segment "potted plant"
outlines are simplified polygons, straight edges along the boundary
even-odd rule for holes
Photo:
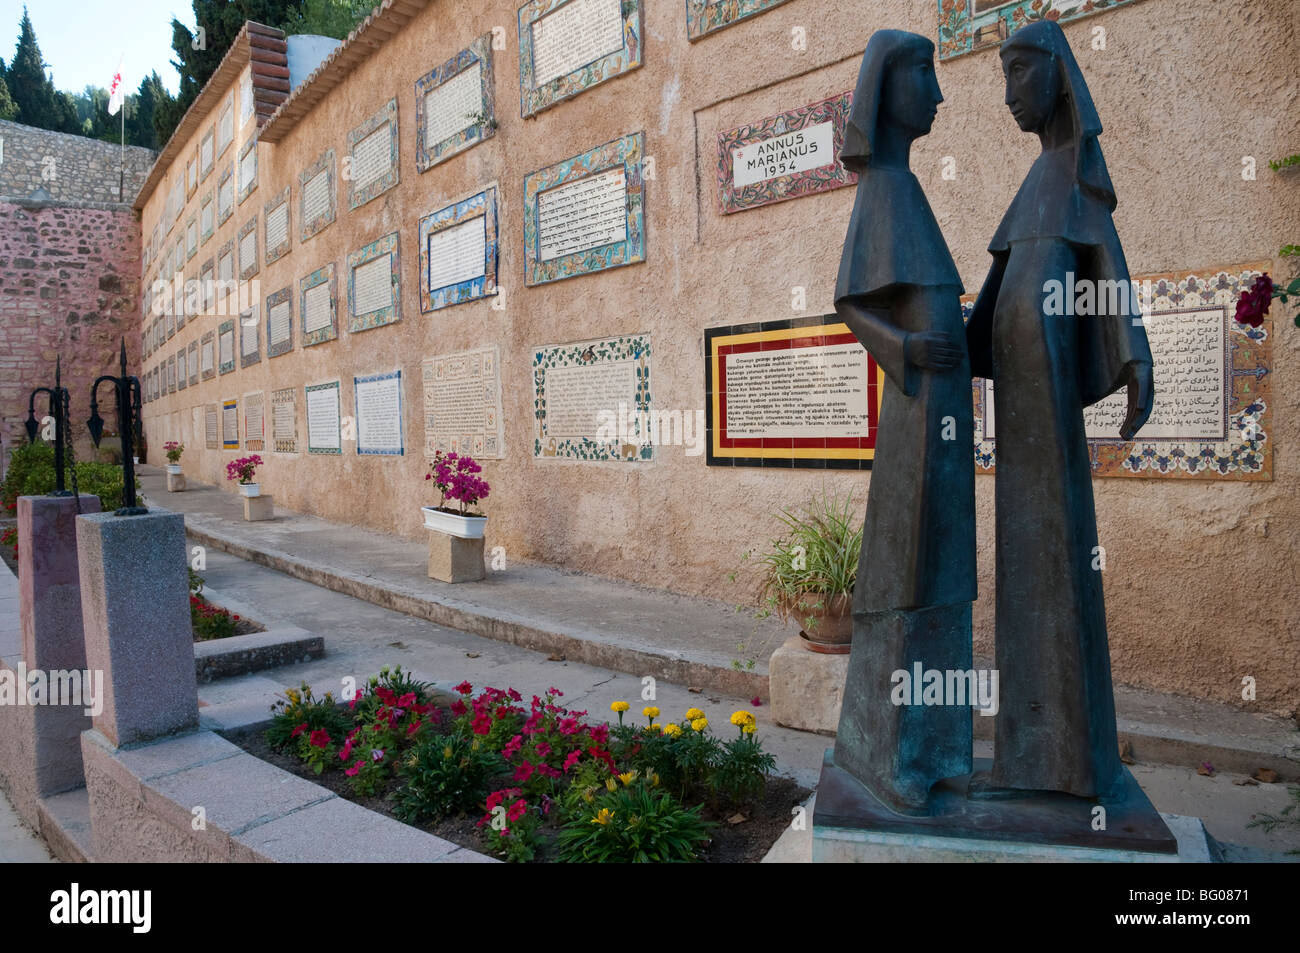
[[[783,622],[792,621],[798,624],[806,647],[814,651],[836,654],[847,652],[852,638],[852,595],[864,535],[860,521],[855,529],[851,498],[823,494],[805,507],[785,509],[777,516],[787,532],[771,542],[768,550],[754,557],[762,569],[758,618],[775,615]],[[747,553],[743,558],[749,560],[754,553]]]
[[[430,529],[463,539],[483,539],[487,517],[469,510],[488,496],[490,488],[488,483],[478,476],[482,468],[471,456],[437,451],[425,477],[426,481],[432,481],[440,493],[440,500],[437,506],[423,506],[424,525]],[[456,503],[455,507],[447,505],[449,500]]]
[[[178,475],[182,473],[182,468],[180,464],[180,460],[185,448],[182,444],[176,441],[169,441],[164,444],[164,450],[168,461],[167,468],[167,472],[171,474]]]
[[[260,456],[254,454],[249,456],[236,459],[227,463],[227,480],[237,480],[240,494],[246,497],[256,497],[260,495],[260,488],[258,483],[254,481],[255,468],[263,464]]]

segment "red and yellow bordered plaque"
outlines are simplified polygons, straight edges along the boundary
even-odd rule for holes
[[[718,466],[768,466],[849,469],[870,469],[873,460],[884,375],[844,323],[832,315],[706,329],[704,338],[708,443],[707,464]]]

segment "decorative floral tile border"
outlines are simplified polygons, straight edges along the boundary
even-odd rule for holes
[[[259,363],[261,359],[260,348],[260,321],[258,313],[258,307],[255,302],[250,308],[241,313],[238,320],[239,330],[239,357],[241,369]],[[245,344],[251,344],[251,350],[245,351]]]
[[[404,398],[401,382],[401,369],[392,372],[354,377],[354,407],[356,426],[356,454],[361,455],[398,456],[404,455],[405,439],[404,412]],[[362,385],[382,381],[395,379],[397,383],[398,406],[397,410],[399,448],[393,449],[371,448],[366,446],[361,420],[359,392]]]
[[[201,338],[200,357],[201,376],[202,380],[209,380],[217,376],[217,360],[219,356],[216,350],[215,332],[210,331],[203,334]],[[212,366],[206,370],[202,369],[202,360],[205,351],[212,355]]]
[[[286,286],[267,297],[265,306],[267,333],[267,348],[268,358],[274,358],[293,351],[294,326],[292,286]],[[289,315],[287,323],[288,337],[282,341],[272,342],[270,327],[272,310],[283,304],[287,305],[289,309]]]
[[[270,264],[287,254],[291,247],[292,225],[292,218],[290,202],[291,192],[291,187],[287,184],[283,190],[264,205],[263,217],[266,233],[264,237],[265,255],[266,264]],[[271,214],[283,205],[286,217],[285,239],[279,244],[273,247],[270,243],[269,226]]]
[[[1273,320],[1269,316],[1258,329],[1235,321],[1235,304],[1241,292],[1251,286],[1256,276],[1272,267],[1267,261],[1166,274],[1134,276],[1139,283],[1152,283],[1152,313],[1222,308],[1227,352],[1224,365],[1227,436],[1222,442],[1179,438],[1143,438],[1141,433],[1132,441],[1089,438],[1093,477],[1132,477],[1174,479],[1221,479],[1270,482],[1273,478],[1273,413],[1271,392]],[[996,439],[984,440],[993,388],[986,380],[976,380],[974,387],[977,473],[995,472]],[[1160,357],[1156,354],[1155,385],[1159,394],[1161,376]],[[965,295],[962,306],[968,315],[974,297]]]
[[[381,109],[363,123],[349,132],[347,139],[348,156],[355,164],[355,148],[363,140],[387,123],[390,135],[390,166],[387,172],[363,187],[357,188],[354,167],[353,175],[348,178],[348,204],[350,210],[360,207],[398,184],[399,179],[398,111],[396,96],[387,102]]]
[[[623,19],[623,47],[568,73],[538,86],[535,80],[533,45],[533,23],[574,0],[531,0],[518,9],[521,114],[525,119],[572,97],[594,86],[634,70],[642,65],[642,29],[640,0],[620,0]]]
[[[725,214],[828,191],[857,183],[857,174],[844,168],[838,160],[851,103],[852,89],[835,96],[720,133],[718,137],[717,180],[721,211]],[[795,150],[819,149],[819,144],[808,140],[797,141],[802,131],[827,123],[831,124],[830,161],[736,188],[734,184],[735,149],[788,136],[792,140],[782,145]],[[800,167],[813,160],[811,152],[806,160],[802,154],[791,159]]]
[[[298,424],[296,408],[296,388],[291,387],[271,391],[271,448],[273,453],[298,454]],[[277,418],[276,409],[287,404],[290,408],[289,417],[293,428],[289,434],[280,433],[275,428]]]
[[[496,130],[493,63],[491,51],[492,33],[477,39],[445,63],[426,74],[415,82],[416,165],[418,172],[423,172],[482,141],[492,137]],[[426,143],[426,98],[430,92],[476,64],[481,64],[481,94],[483,106],[482,121],[471,123],[440,143]]]
[[[440,355],[422,361],[422,376],[425,423],[425,454],[431,460],[436,452],[466,452],[477,458],[504,458],[504,426],[499,348],[496,344],[471,350]],[[441,429],[435,413],[438,385],[444,381],[462,381],[466,379],[473,381],[482,388],[486,410],[481,426],[472,431],[456,433]]]
[[[315,391],[329,389],[336,390],[336,403],[340,417],[339,425],[340,433],[340,447],[316,447],[311,444],[311,433],[309,425],[306,432],[308,454],[342,455],[341,444],[341,381],[335,381],[305,386],[305,409],[310,406],[310,394]]]
[[[243,420],[245,449],[256,452],[265,450],[265,433],[266,429],[265,414],[265,396],[264,392],[259,391],[245,394],[243,399],[244,407]],[[256,433],[250,425],[250,411],[255,411],[260,417],[261,424]]]
[[[191,341],[188,347],[188,355],[187,362],[189,373],[189,386],[197,386],[199,382],[199,345],[198,341]]]
[[[497,190],[494,185],[470,197],[447,206],[421,219],[418,228],[420,308],[422,313],[428,313],[457,304],[497,294],[498,240],[497,215]],[[432,290],[429,286],[430,243],[433,236],[450,228],[461,225],[478,217],[484,220],[485,238],[484,275]]]
[[[946,60],[971,52],[995,47],[1021,27],[1043,20],[1055,20],[1061,23],[1130,3],[1136,0],[1001,0],[938,0],[938,33],[939,59]]]
[[[534,384],[534,457],[594,461],[614,461],[639,462],[652,460],[653,448],[649,434],[641,434],[642,423],[648,420],[651,403],[650,376],[650,335],[640,334],[561,345],[534,348],[532,365]],[[600,443],[593,438],[553,437],[546,432],[546,374],[558,367],[591,366],[599,363],[627,360],[635,362],[635,392],[628,395],[628,429],[631,436],[644,439],[624,444],[617,439]]]
[[[687,39],[693,42],[709,34],[725,28],[745,19],[782,4],[784,0],[694,0],[686,0]]]
[[[302,325],[302,346],[308,347],[337,339],[339,334],[337,274],[334,262],[330,262],[300,280],[299,312]],[[307,314],[306,297],[308,291],[327,282],[329,287],[330,322],[328,326],[308,332],[306,328],[306,318]]]
[[[238,230],[236,243],[238,276],[240,280],[246,280],[256,275],[259,270],[257,229],[258,217],[256,213]],[[244,240],[251,234],[252,236],[253,252],[251,262],[245,262],[244,257]]]
[[[217,193],[217,226],[219,227],[232,217],[234,211],[235,203],[233,175],[233,162],[225,167],[218,180]],[[232,190],[229,205],[223,209],[221,203],[222,192],[227,188],[228,183]]]
[[[235,319],[229,319],[220,324],[218,328],[216,346],[216,358],[219,373],[223,375],[234,371],[236,367],[236,354],[237,342],[235,338]],[[226,334],[230,334],[231,346],[231,360],[227,362],[221,361],[222,339]]]
[[[524,182],[525,285],[530,286],[645,261],[644,194],[645,188],[641,173],[644,154],[644,132],[638,132],[615,140],[526,176]],[[622,241],[545,261],[539,257],[538,196],[544,191],[621,165],[624,170],[627,194],[627,213],[626,238]]]
[[[251,155],[252,173],[246,182],[239,185],[238,192],[238,203],[241,204],[256,190],[258,181],[258,171],[257,162],[258,156],[257,149],[258,139],[252,138],[244,143],[239,152],[237,167],[242,174],[246,159]]]
[[[222,450],[236,450],[240,449],[239,432],[238,399],[234,399],[222,400],[220,422]],[[233,435],[227,425],[233,417],[234,424]]]
[[[328,149],[310,166],[299,174],[300,184],[299,198],[301,227],[300,242],[305,242],[325,228],[335,220],[337,214],[336,185],[336,157],[333,149]],[[309,219],[306,213],[306,187],[308,182],[323,171],[327,176],[328,206],[326,210],[314,217]]]
[[[354,333],[400,321],[400,278],[399,233],[395,232],[375,241],[348,255],[347,262],[348,330]],[[388,307],[361,315],[355,313],[355,272],[356,268],[384,255],[391,255],[391,280],[392,304]]]

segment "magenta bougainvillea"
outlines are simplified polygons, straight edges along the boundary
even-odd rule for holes
[[[264,464],[260,456],[254,454],[247,457],[238,458],[227,463],[227,480],[237,480],[242,484],[247,484],[252,482],[255,475],[255,468]]]
[[[441,494],[437,508],[462,515],[479,515],[467,511],[489,495],[490,488],[488,483],[478,475],[483,469],[472,457],[451,452],[445,453],[438,451],[425,477],[426,481],[432,481]],[[458,509],[454,510],[447,506],[448,499],[458,502]]]

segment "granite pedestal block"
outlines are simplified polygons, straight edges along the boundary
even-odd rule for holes
[[[104,689],[103,711],[92,720],[95,728],[116,745],[126,745],[197,727],[198,715],[183,515],[154,507],[146,515],[87,514],[76,518],[76,528],[87,663],[91,669],[103,671]]]
[[[437,531],[430,531],[428,574],[430,578],[449,583],[458,583],[482,580],[486,575],[484,560],[484,538],[465,539]]]
[[[186,490],[187,487],[185,474],[175,474],[168,472],[166,475],[166,488],[168,492],[180,492]]]
[[[28,672],[43,672],[48,684],[46,703],[33,708],[34,789],[39,796],[58,793],[84,784],[79,734],[92,725],[85,709],[93,706],[94,680],[86,684],[86,660],[76,534],[77,499],[71,496],[23,496],[18,499],[19,611],[22,636],[22,658]],[[101,501],[94,495],[80,495],[81,513],[99,513]],[[55,686],[70,688],[77,697],[65,697]]]
[[[813,652],[804,647],[802,638],[797,635],[784,642],[769,659],[769,680],[772,717],[778,724],[800,730],[834,734],[838,726],[849,662],[848,654],[835,655]]]
[[[1019,861],[1098,862],[1179,862],[1179,842],[1126,767],[1124,798],[1102,805],[1066,794],[1045,793],[1003,800],[969,799],[967,793],[968,775],[939,782],[931,790],[931,814],[920,818],[893,813],[852,776],[835,765],[831,750],[826,752],[813,813],[813,862],[1015,862]],[[991,769],[991,759],[975,759],[975,773]]]
[[[245,521],[262,521],[274,519],[273,497],[269,495],[261,495],[254,497],[244,497],[243,500]]]

